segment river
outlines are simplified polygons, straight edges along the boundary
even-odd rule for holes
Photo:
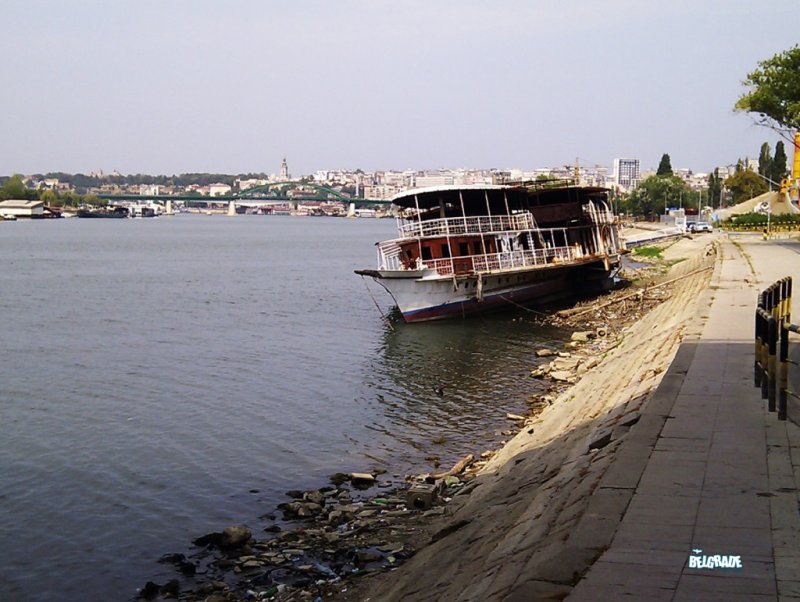
[[[0,223],[0,353],[0,550],[0,592],[5,600],[128,600],[147,580],[164,581],[175,576],[171,567],[156,563],[161,554],[189,551],[192,538],[231,524],[246,524],[258,533],[261,517],[286,499],[284,491],[323,486],[331,473],[383,468],[396,475],[429,471],[435,455],[446,468],[462,455],[496,445],[507,426],[505,412],[521,413],[539,384],[528,376],[536,348],[563,339],[564,332],[537,326],[526,312],[439,323],[387,326],[364,284],[385,312],[392,301],[378,285],[353,274],[354,268],[375,267],[375,241],[395,236],[393,220],[243,216],[179,215],[142,220],[24,220]]]

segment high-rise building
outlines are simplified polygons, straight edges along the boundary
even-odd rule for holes
[[[616,186],[625,191],[633,190],[639,182],[640,178],[640,163],[639,159],[621,158],[615,158],[613,162],[613,181]]]

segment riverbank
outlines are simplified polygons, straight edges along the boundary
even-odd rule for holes
[[[447,506],[445,516],[430,529],[430,542],[405,564],[390,574],[376,575],[356,586],[343,585],[332,600],[462,600],[563,598],[610,543],[631,492],[622,485],[636,472],[611,471],[612,460],[631,427],[636,424],[683,339],[696,335],[704,317],[711,270],[715,257],[712,237],[683,238],[665,250],[664,259],[674,263],[661,280],[680,278],[670,286],[670,297],[620,332],[617,345],[602,352],[597,365],[591,368],[523,428]],[[641,470],[648,456],[628,459]],[[621,487],[598,487],[603,479],[619,483]]]
[[[380,476],[373,491],[356,492],[346,483],[311,492],[299,492],[288,514],[307,513],[301,527],[262,539],[246,539],[238,549],[216,550],[202,570],[212,569],[194,594],[182,593],[183,599],[236,600],[246,596],[248,575],[254,579],[250,595],[265,599],[379,599],[483,599],[500,594],[487,586],[508,582],[524,568],[541,570],[544,591],[557,594],[566,582],[585,571],[592,559],[586,550],[602,548],[602,543],[581,541],[608,533],[592,523],[590,505],[600,498],[591,494],[606,471],[615,452],[669,363],[679,343],[695,326],[692,309],[707,284],[713,260],[711,236],[683,239],[664,250],[665,261],[650,269],[636,271],[646,287],[624,290],[561,317],[568,326],[584,334],[562,349],[543,350],[554,358],[536,377],[551,379],[551,392],[531,399],[531,417],[508,417],[518,422],[519,433],[498,452],[488,451],[451,476],[433,508],[412,509],[405,490],[384,490]],[[283,576],[289,587],[257,587],[264,574]],[[442,582],[430,567],[443,567]],[[182,559],[171,559],[180,568]]]

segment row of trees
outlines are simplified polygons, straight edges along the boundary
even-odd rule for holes
[[[52,190],[37,190],[26,187],[22,175],[16,174],[6,180],[0,188],[0,201],[12,199],[25,200],[41,200],[48,206],[53,207],[89,205],[100,206],[108,202],[93,195],[83,195],[70,191],[60,194]]]
[[[185,187],[190,185],[205,186],[217,183],[222,183],[234,186],[236,179],[267,179],[267,175],[263,173],[250,173],[234,175],[230,174],[208,173],[190,173],[170,176],[164,175],[133,174],[129,175],[114,174],[110,175],[88,175],[80,173],[72,174],[61,172],[51,172],[44,174],[33,174],[29,176],[34,180],[57,179],[60,183],[64,183],[79,192],[84,192],[90,188],[96,188],[106,184],[118,186],[139,185],[151,185]]]
[[[630,195],[619,199],[620,211],[637,215],[650,216],[665,212],[667,208],[690,207],[700,208],[705,206],[718,207],[726,203],[733,205],[771,190],[768,179],[778,183],[787,175],[785,154],[782,142],[778,142],[774,159],[770,154],[767,142],[762,147],[758,174],[748,167],[748,161],[739,159],[734,174],[722,180],[717,169],[709,176],[706,190],[692,190],[683,179],[675,175],[672,169],[670,155],[665,153],[662,157],[655,175],[644,179]]]

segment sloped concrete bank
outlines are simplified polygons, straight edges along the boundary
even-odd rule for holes
[[[676,358],[680,343],[698,333],[712,291],[708,287],[713,270],[700,268],[713,266],[716,258],[712,238],[679,241],[667,251],[665,258],[679,261],[664,276],[664,280],[686,276],[671,284],[670,297],[637,322],[625,328],[616,347],[604,351],[597,364],[531,421],[489,461],[479,475],[449,504],[432,540],[405,564],[390,573],[377,575],[341,594],[344,600],[457,600],[461,601],[563,599],[611,541],[669,412],[665,402],[672,388],[679,386],[691,358],[692,345],[684,345]]]

